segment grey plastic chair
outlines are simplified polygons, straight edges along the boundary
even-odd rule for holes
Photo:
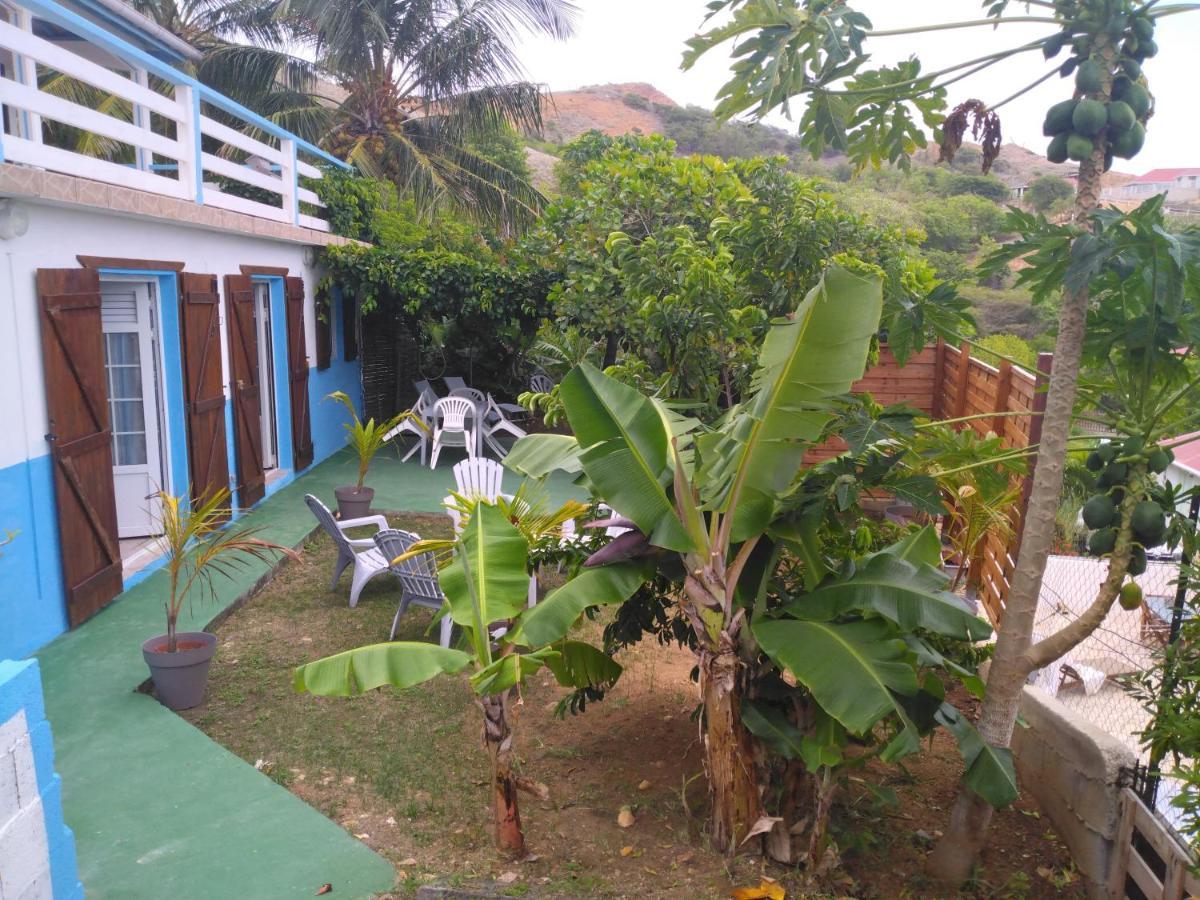
[[[394,640],[400,619],[412,604],[440,611],[445,601],[438,581],[435,561],[432,553],[424,553],[395,564],[390,562],[406,552],[421,538],[417,534],[397,529],[385,529],[372,536],[377,549],[389,563],[389,569],[400,581],[402,588],[401,600],[392,624],[389,640]],[[449,612],[441,620],[440,645],[449,648],[453,624]]]
[[[349,566],[354,566],[349,604],[352,608],[356,606],[362,590],[368,582],[377,576],[389,571],[388,559],[378,550],[371,538],[356,539],[346,536],[344,529],[373,525],[380,530],[390,529],[385,516],[375,515],[340,521],[336,520],[330,510],[317,498],[311,494],[304,497],[306,503],[325,532],[330,536],[338,550],[338,558],[335,564],[330,590],[335,590],[342,573]]]

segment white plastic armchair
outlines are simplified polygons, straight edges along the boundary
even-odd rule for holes
[[[457,491],[461,495],[467,497],[477,497],[493,503],[503,494],[503,480],[504,468],[499,462],[484,458],[476,458],[459,462],[453,468]]]
[[[470,399],[463,397],[447,397],[438,400],[434,407],[434,418],[433,443],[430,467],[435,469],[442,447],[462,447],[466,449],[470,460],[476,457],[476,436],[474,428],[467,427],[466,420],[468,416],[475,418],[476,406]]]
[[[435,559],[432,553],[426,553],[404,560],[398,564],[391,561],[407,552],[421,538],[417,534],[396,529],[387,529],[376,533],[373,538],[379,550],[389,562],[391,571],[400,581],[402,588],[401,600],[392,624],[389,640],[394,640],[400,619],[412,604],[440,611],[445,600],[439,584]],[[449,648],[453,624],[451,617],[447,614],[440,621],[440,645]]]
[[[353,566],[352,580],[349,604],[351,608],[356,606],[363,587],[375,577],[388,571],[388,561],[377,548],[372,538],[349,538],[344,530],[372,525],[378,530],[387,530],[390,526],[383,515],[375,515],[339,521],[335,520],[330,510],[317,498],[311,494],[304,497],[306,503],[325,532],[330,536],[338,550],[330,590],[335,590],[342,573],[349,566]]]
[[[555,382],[547,375],[543,373],[536,373],[530,377],[530,388],[533,393],[548,393],[552,391],[555,386]]]
[[[500,442],[498,435],[502,433],[506,433],[518,439],[526,436],[527,432],[509,420],[490,394],[487,397],[487,405],[480,426],[485,444],[493,450],[499,458],[504,458],[510,450]]]
[[[388,441],[407,433],[415,435],[417,439],[417,443],[413,445],[403,457],[401,461],[405,462],[419,451],[421,465],[425,464],[430,432],[433,405],[422,394],[417,400],[410,412],[426,426],[424,428],[411,418],[405,418],[384,436],[384,441]]]
[[[453,394],[456,390],[469,389],[469,387],[463,378],[456,376],[445,376],[441,379],[447,388],[448,393]]]

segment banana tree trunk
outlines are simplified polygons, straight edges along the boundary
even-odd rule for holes
[[[484,716],[484,742],[491,762],[495,829],[495,841],[497,849],[516,858],[526,856],[526,849],[517,798],[517,780],[512,768],[512,735],[508,720],[508,693],[484,696],[480,702]]]
[[[1086,288],[1065,292],[1061,308],[1038,457],[1027,509],[1017,563],[998,635],[978,724],[979,735],[989,744],[1007,749],[1011,744],[1021,696],[1027,677],[1037,665],[1029,652],[1045,566],[1052,545],[1084,341],[1089,294]],[[963,884],[971,873],[985,845],[993,809],[965,785],[960,786],[945,835],[929,858],[929,872],[935,877],[953,884]],[[1098,207],[1105,152],[1104,141],[1098,141],[1093,156],[1080,164],[1074,216],[1075,224],[1086,228],[1090,214]],[[1101,35],[1096,50],[1110,67],[1116,51],[1111,42]],[[1103,91],[1106,99],[1111,91],[1111,76]]]
[[[742,691],[739,659],[732,649],[724,648],[720,652],[702,651],[700,663],[700,682],[705,718],[704,737],[705,759],[711,799],[711,841],[716,850],[733,854],[762,814],[757,780],[752,739],[741,718]]]

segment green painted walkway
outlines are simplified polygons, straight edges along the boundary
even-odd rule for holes
[[[165,576],[159,571],[123,594],[115,603],[78,629],[60,637],[38,653],[63,789],[65,816],[76,837],[80,876],[89,898],[270,898],[311,897],[326,882],[332,883],[336,898],[364,897],[393,887],[393,867],[328,819],[135,688],[149,676],[140,649],[143,640],[164,631]],[[316,524],[303,502],[304,493],[315,493],[331,504],[334,486],[354,481],[355,461],[344,450],[266,499],[241,521],[259,528],[262,538],[296,547]],[[433,472],[412,462],[401,465],[387,450],[375,461],[368,481],[376,490],[375,509],[434,512],[453,481],[448,465]],[[242,571],[233,581],[217,580],[218,602],[195,602],[180,620],[181,631],[202,628],[254,586],[267,569],[262,565]],[[578,495],[564,478],[551,483],[551,496],[559,501]]]

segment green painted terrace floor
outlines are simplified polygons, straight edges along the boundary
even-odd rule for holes
[[[149,676],[140,652],[143,640],[164,631],[165,576],[160,570],[124,593],[101,614],[39,651],[48,714],[54,733],[57,769],[62,776],[65,819],[76,835],[80,877],[90,898],[277,898],[313,896],[321,884],[332,883],[336,898],[367,897],[393,887],[393,866],[328,819],[136,688]],[[258,528],[261,537],[288,546],[299,546],[316,524],[303,502],[304,493],[315,493],[331,505],[335,486],[354,482],[355,460],[343,450],[266,499],[240,521]],[[376,490],[374,509],[434,513],[453,482],[449,460],[435,472],[412,462],[402,465],[387,450],[375,460],[368,481]],[[196,601],[180,620],[180,630],[200,630],[251,590],[268,571],[264,564],[242,570],[233,580],[216,580],[217,602]],[[551,481],[551,498],[559,502],[578,494],[565,478]],[[382,734],[380,752],[403,752],[387,746]],[[349,573],[339,589],[348,592]]]

